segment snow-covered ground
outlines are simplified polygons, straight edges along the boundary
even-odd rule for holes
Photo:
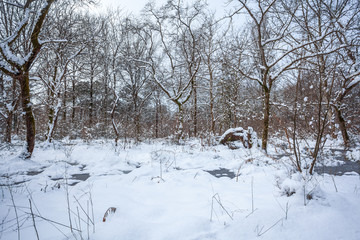
[[[278,149],[272,147],[267,155],[255,148],[249,150],[243,149],[231,150],[224,146],[202,146],[199,141],[191,141],[183,145],[173,145],[163,141],[157,141],[124,147],[115,147],[111,141],[99,140],[91,143],[65,141],[47,146],[38,144],[31,160],[21,160],[16,157],[21,151],[20,147],[3,148],[0,152],[0,239],[8,240],[17,239],[50,239],[138,240],[215,239],[221,240],[244,239],[360,239],[360,176],[356,173],[348,173],[341,176],[321,175],[308,176],[304,174],[294,173],[288,156],[277,153]],[[111,207],[116,208],[115,214],[110,212],[103,223],[104,214]]]

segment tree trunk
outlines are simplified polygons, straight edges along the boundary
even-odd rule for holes
[[[52,103],[49,109],[48,118],[48,125],[46,137],[48,143],[49,142],[50,144],[51,140],[51,136],[50,135],[52,130],[51,129],[53,125],[54,115],[54,111],[55,113],[54,108],[53,103]]]
[[[90,95],[89,112],[89,126],[91,129],[93,122],[93,76],[91,76],[90,79]]]
[[[268,89],[264,89],[264,98],[265,96],[264,103],[264,114],[263,125],[262,144],[262,150],[267,151],[268,135],[269,129],[270,111],[270,92]]]
[[[210,87],[209,91],[210,105],[210,109],[211,125],[211,131],[215,136],[215,125],[214,108],[214,104],[213,87],[213,77],[212,72],[209,66],[210,80]]]
[[[33,152],[35,144],[35,120],[33,115],[31,102],[30,99],[30,94],[29,77],[28,73],[23,74],[25,75],[21,75],[19,79],[21,88],[21,98],[23,111],[25,114],[26,135],[26,139],[27,145],[24,154],[24,158],[31,158],[31,156]]]
[[[193,119],[194,117],[193,121],[194,127],[193,125],[194,129],[193,127],[194,132],[192,133],[194,133],[194,137],[197,137],[197,133],[198,129],[197,128],[198,122],[197,124],[198,120],[197,117],[198,111],[197,104],[198,106],[197,99],[197,92],[196,79],[194,78],[193,82],[193,86],[194,102],[194,112]]]
[[[57,67],[55,67],[55,73],[53,77],[53,84],[50,84],[50,86],[48,90],[48,104],[47,102],[48,108],[48,124],[46,136],[47,142],[50,143],[51,141],[51,133],[53,124],[54,116],[54,111],[55,113],[54,106],[54,93],[56,86],[55,87],[57,72]]]
[[[11,143],[11,136],[12,128],[13,116],[13,112],[11,111],[9,111],[7,115],[6,124],[6,128],[5,132],[4,141],[8,143]]]
[[[67,81],[66,76],[63,81],[64,81],[64,93],[62,103],[63,117],[63,121],[66,125],[67,115],[67,110],[66,112],[67,106]],[[60,97],[61,96],[57,97],[60,98]]]
[[[155,109],[155,138],[158,138],[159,136],[159,102],[157,98],[155,101],[156,106]]]
[[[54,107],[52,104],[51,108],[51,112],[50,110],[51,116],[49,114],[49,122],[47,138],[47,142],[50,144],[53,138],[53,134],[55,131],[57,124],[59,116],[59,113],[61,109],[61,102],[59,94],[58,96],[58,102],[55,108]]]
[[[16,84],[16,79],[13,78],[12,81],[12,96],[13,100],[11,103],[11,109],[8,109],[7,107],[7,115],[5,120],[6,122],[6,127],[5,132],[4,141],[8,143],[11,143],[12,138],[12,134],[13,122],[16,123],[16,115],[14,114],[17,109],[19,100],[17,95],[16,92],[17,85]],[[1,93],[4,92],[4,87],[2,84],[0,91]],[[0,81],[0,83],[4,84],[3,83],[3,81]],[[2,77],[1,80],[3,80]]]
[[[135,125],[135,130],[136,138],[136,142],[139,142],[140,141],[141,129],[141,125],[140,123],[141,119],[141,115],[138,109],[137,111],[136,109],[135,114],[135,119],[134,117]]]
[[[343,140],[345,147],[348,147],[350,139],[346,128],[346,124],[345,120],[342,115],[342,113],[339,107],[338,106],[334,106],[336,116],[338,121],[339,127],[340,130],[342,134]]]
[[[178,111],[179,117],[178,127],[176,135],[178,142],[181,139],[183,139],[183,131],[184,119],[182,105],[181,103],[177,103],[178,107]]]
[[[115,134],[115,138],[114,140],[115,142],[115,146],[118,146],[118,140],[120,136],[119,135],[119,130],[118,132],[117,126],[115,120],[115,112],[118,100],[119,100],[119,97],[115,96],[116,98],[115,103],[114,101],[111,113],[111,117],[113,129]]]
[[[76,96],[75,79],[76,79],[75,72],[76,72],[75,65],[73,65],[73,73],[74,71],[71,81],[72,93],[71,98],[72,96],[72,108],[71,119],[72,123],[74,123],[75,115]]]
[[[108,72],[109,71],[105,70],[104,84],[104,88],[103,105],[103,114],[104,122],[104,126],[107,126],[108,124],[108,103],[107,105],[108,101]]]

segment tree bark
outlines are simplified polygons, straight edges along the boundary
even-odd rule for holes
[[[118,146],[118,141],[120,136],[115,120],[115,112],[117,105],[117,103],[119,99],[119,98],[115,93],[116,100],[114,101],[111,113],[111,120],[113,128],[115,135],[115,137],[114,142],[115,140],[115,146]]]
[[[183,139],[183,130],[184,120],[182,104],[181,103],[177,103],[178,107],[178,111],[179,117],[178,127],[176,135],[177,140]]]
[[[75,91],[76,91],[75,86],[75,79],[72,79],[72,112],[71,117],[72,123],[74,123],[75,115],[76,98]]]
[[[155,138],[158,138],[159,136],[159,102],[157,98],[155,101],[156,106],[155,107]]]
[[[63,117],[63,121],[66,125],[67,117],[67,110],[66,112],[67,106],[67,83],[66,76],[63,80],[64,82],[64,87],[63,96],[62,105]],[[60,96],[57,97],[60,98]]]
[[[35,143],[35,133],[36,135],[35,126],[35,121],[32,109],[32,107],[30,99],[30,94],[29,77],[28,73],[24,73],[26,74],[20,76],[19,80],[21,88],[21,98],[23,111],[25,114],[26,136],[26,144],[27,142],[26,148],[24,154],[24,158],[27,158],[25,159],[31,158],[34,149]]]
[[[14,112],[10,111],[7,116],[6,123],[6,128],[5,132],[4,141],[8,143],[11,143],[12,122],[13,118],[13,113]]]
[[[338,106],[334,106],[336,116],[338,121],[339,127],[340,130],[342,134],[343,140],[345,147],[348,147],[350,140],[346,127],[346,123],[344,117],[343,119],[342,113],[339,107]]]
[[[89,126],[91,129],[93,122],[93,79],[94,81],[93,76],[93,72],[90,77],[90,95],[89,112]]]
[[[267,151],[268,135],[269,129],[270,111],[270,92],[269,90],[265,88],[264,91],[264,114],[263,125],[262,144],[262,150]]]
[[[211,132],[215,135],[215,125],[214,108],[214,104],[213,87],[213,77],[211,68],[209,66],[210,82],[209,96],[210,100],[210,109],[211,125],[211,129],[210,127]]]
[[[14,114],[17,109],[19,100],[17,95],[16,92],[17,85],[16,84],[16,79],[13,78],[12,81],[12,96],[13,100],[11,104],[12,108],[11,109],[7,109],[7,115],[5,120],[6,122],[6,127],[5,132],[4,141],[8,143],[11,143],[12,139],[12,132],[13,122],[17,123],[14,120],[16,116],[16,114],[14,117]],[[4,85],[0,91],[1,92],[3,92]]]
[[[141,128],[141,123],[140,125],[141,119],[141,113],[137,110],[136,109],[134,121],[135,121],[135,128],[136,142],[140,142]]]
[[[197,99],[197,93],[196,78],[194,77],[192,84],[193,89],[194,103],[194,112],[193,119],[194,117],[193,122],[194,126],[193,131],[194,137],[197,137],[198,127],[197,129],[198,121],[197,116],[198,112],[198,108],[197,104],[198,106]]]

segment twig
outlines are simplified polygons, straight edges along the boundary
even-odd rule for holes
[[[73,233],[72,226],[71,214],[70,205],[68,184],[67,173],[67,166],[65,162],[65,187],[66,191],[67,207],[68,215],[70,227],[72,233]]]
[[[236,182],[238,182],[238,178],[240,174],[240,171],[242,167],[242,164],[240,164],[240,165],[237,172],[236,177]]]
[[[289,206],[289,202],[288,200],[285,206],[285,210],[277,199],[278,198],[274,197],[275,200],[279,206],[285,214],[285,220],[287,220],[289,208],[290,208]]]
[[[33,225],[35,230],[36,236],[38,240],[40,239],[39,236],[38,231],[36,226],[34,214],[32,208],[32,203],[30,199],[29,200],[30,210],[33,222]]]
[[[89,234],[89,224],[90,226],[89,220],[90,220],[88,216],[87,221],[87,239],[89,240],[90,239]],[[87,217],[89,214],[89,200],[87,200]]]
[[[257,208],[255,209],[246,216],[245,218],[247,218],[251,215],[257,210],[259,210]]]
[[[77,207],[77,215],[78,219],[79,229],[80,230],[79,233],[81,239],[83,240],[82,233],[81,224],[81,220],[78,205]]]
[[[86,215],[87,219],[89,219],[90,220],[93,225],[94,223],[90,218],[89,216],[84,209],[78,200],[75,196],[73,196],[76,201],[79,205],[84,214]]]
[[[91,207],[92,215],[93,229],[93,233],[95,233],[95,228],[94,213],[93,203],[92,198],[91,189],[90,187],[89,196]]]
[[[274,227],[281,221],[284,219],[282,218],[280,219],[271,226],[268,228],[263,232],[262,231],[263,228],[261,228],[257,235],[259,237],[263,235]]]
[[[217,192],[212,198],[212,208],[210,220],[211,222],[212,220],[213,207],[214,199],[215,199],[219,205],[226,213],[230,218],[232,221],[233,219],[233,218],[225,208],[222,203],[221,203],[219,194]]]
[[[333,175],[331,175],[332,179],[336,192],[338,192],[338,191],[335,180]]]
[[[8,222],[6,220],[10,213],[10,208],[8,208],[8,211],[4,218],[3,217],[2,221],[0,225],[1,225],[0,238],[1,239],[3,231],[4,231],[4,224]]]
[[[80,232],[81,231],[77,229],[66,225],[52,220],[36,214],[34,214],[34,216],[40,218],[44,220],[58,225],[64,227],[71,229],[75,231],[76,231]],[[25,212],[25,213],[30,214],[32,213]]]
[[[254,212],[254,202],[253,187],[253,179],[254,179],[252,175],[251,185],[251,189],[252,201],[252,212]]]
[[[14,209],[15,212],[17,225],[18,239],[18,240],[22,239],[20,237],[20,226],[19,221],[18,214],[14,199],[12,192],[12,190],[10,186],[9,187],[8,186],[11,197],[12,202]]]

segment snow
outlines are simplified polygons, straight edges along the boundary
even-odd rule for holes
[[[315,239],[360,239],[360,208],[359,204],[360,192],[360,179],[357,173],[342,176],[318,175],[310,176],[291,171],[288,158],[276,159],[270,156],[276,152],[271,145],[267,155],[256,148],[248,149],[231,150],[224,146],[202,146],[199,141],[194,140],[181,145],[172,145],[165,141],[155,141],[133,145],[115,147],[112,141],[100,140],[89,143],[67,140],[51,144],[38,144],[30,161],[17,158],[22,147],[3,148],[0,152],[0,223],[0,239],[18,239],[14,203],[17,210],[21,226],[20,234],[22,239],[36,239],[29,203],[30,198],[40,239],[75,239],[69,228],[60,225],[70,226],[67,199],[68,194],[72,228],[82,230],[82,238],[95,240],[118,239],[156,240],[163,239]],[[217,178],[206,171],[222,168],[235,172],[235,178],[222,177]],[[116,212],[108,216],[106,222],[102,222],[105,211],[111,207],[116,207]],[[74,175],[88,173],[90,177],[84,181],[75,178]],[[78,233],[74,230],[77,239],[81,239]],[[93,218],[95,225],[95,234],[92,222]],[[24,182],[14,186],[14,182]],[[13,204],[10,192],[13,196]]]
[[[0,49],[2,54],[6,59],[8,62],[17,64],[18,66],[22,66],[25,62],[25,60],[20,56],[18,56],[12,53],[12,51],[9,46],[16,38],[22,29],[27,23],[29,19],[30,15],[30,10],[28,9],[26,9],[22,21],[19,22],[17,28],[14,33],[14,34],[10,36],[1,42],[0,43]]]

